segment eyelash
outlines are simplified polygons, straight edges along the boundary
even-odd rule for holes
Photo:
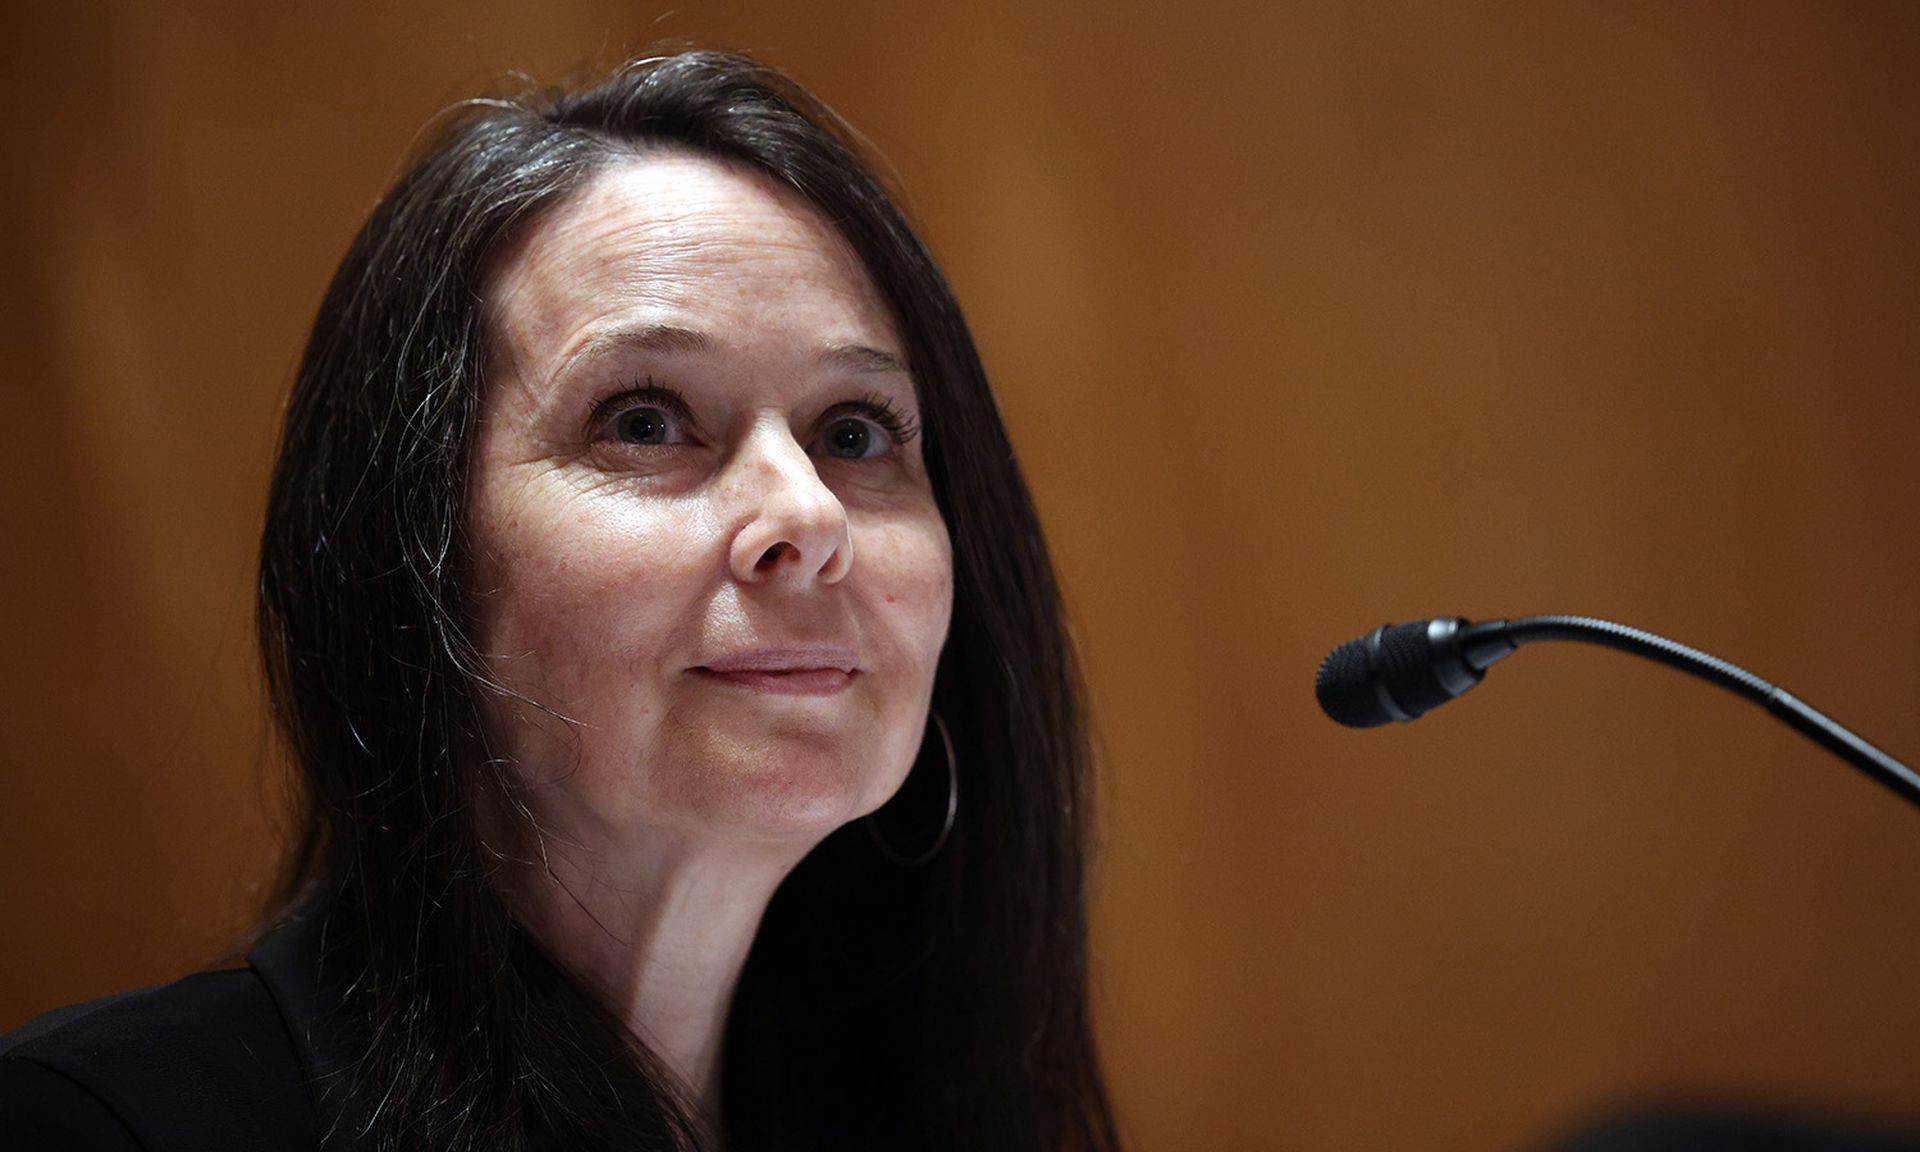
[[[639,384],[599,402],[595,407],[589,421],[589,426],[597,436],[606,429],[609,422],[626,409],[643,404],[658,406],[686,424],[698,425],[682,393],[670,386],[658,384],[649,375]],[[917,419],[902,412],[891,398],[875,392],[868,392],[857,401],[836,406],[830,413],[852,414],[866,417],[888,434],[895,446],[904,446],[920,433]]]
[[[857,403],[858,410],[887,432],[896,445],[905,445],[919,433],[918,420],[900,411],[892,399],[874,392],[867,392]]]
[[[644,404],[651,404],[667,411],[677,419],[688,424],[695,423],[689,406],[682,395],[673,388],[656,384],[650,376],[642,382],[600,401],[595,407],[589,419],[589,430],[596,435],[608,431],[608,425],[621,411]]]

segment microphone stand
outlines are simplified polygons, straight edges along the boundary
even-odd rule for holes
[[[1920,775],[1790,693],[1727,661],[1646,631],[1603,620],[1579,616],[1543,615],[1463,625],[1459,632],[1461,651],[1471,654],[1486,653],[1486,663],[1517,646],[1544,641],[1570,641],[1615,649],[1650,659],[1712,683],[1758,705],[1790,727],[1836,755],[1914,805],[1920,806]]]

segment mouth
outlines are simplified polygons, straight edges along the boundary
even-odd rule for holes
[[[809,647],[805,648],[762,648],[731,653],[691,670],[704,679],[734,688],[761,693],[804,696],[831,696],[845,690],[859,673],[857,656],[849,649],[838,647]]]

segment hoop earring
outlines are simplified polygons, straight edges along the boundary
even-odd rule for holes
[[[930,716],[939,735],[945,752],[948,776],[948,788],[943,825],[938,835],[929,847],[917,855],[907,856],[897,851],[885,842],[873,813],[866,816],[864,822],[877,849],[895,865],[906,868],[917,868],[926,865],[937,855],[949,838],[956,819],[958,786],[956,758],[949,731],[937,710],[930,709]]]

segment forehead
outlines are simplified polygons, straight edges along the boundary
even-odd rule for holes
[[[843,236],[811,205],[763,174],[739,165],[682,152],[662,151],[620,160],[515,238],[493,263],[485,288],[489,329],[499,351],[520,364],[563,356],[605,330],[640,324],[676,325],[710,333],[741,350],[784,340],[865,344],[903,354],[890,314],[862,264]]]

